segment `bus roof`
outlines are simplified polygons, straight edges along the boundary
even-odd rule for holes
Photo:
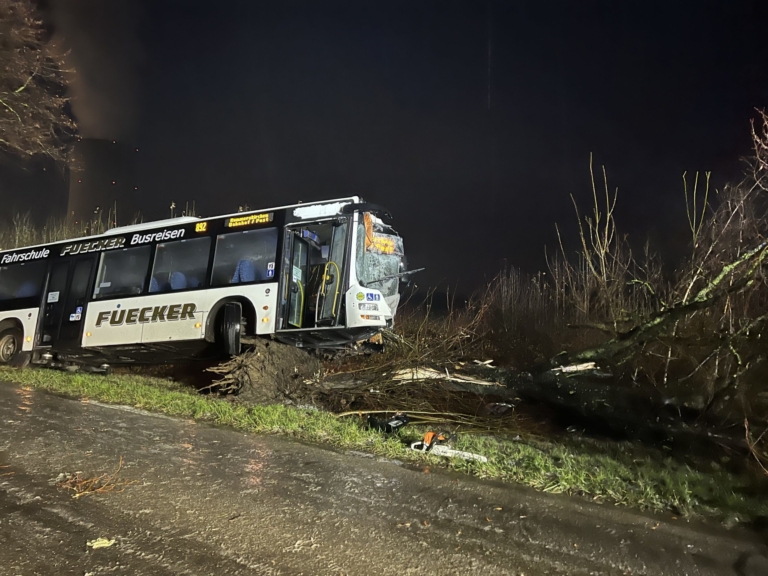
[[[363,200],[357,196],[352,197],[336,198],[328,200],[294,204],[275,207],[262,208],[201,218],[188,216],[154,221],[112,228],[101,234],[69,238],[47,243],[30,246],[21,246],[0,250],[0,254],[23,249],[34,249],[40,247],[53,246],[68,242],[74,239],[86,241],[92,239],[102,238],[106,235],[115,235],[156,228],[189,223],[206,221],[245,215],[253,213],[277,211],[294,208],[340,204],[359,203]]]
[[[196,222],[202,220],[198,217],[179,217],[177,218],[165,219],[143,223],[116,227],[110,229],[104,232],[102,235],[122,234],[149,229],[156,227],[165,227],[184,224],[191,222]]]

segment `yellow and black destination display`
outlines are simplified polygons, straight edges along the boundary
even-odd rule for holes
[[[225,226],[229,228],[236,228],[247,227],[252,225],[269,223],[273,221],[273,213],[262,213],[243,216],[231,217],[225,221]]]
[[[395,240],[384,236],[376,235],[370,240],[369,252],[370,251],[378,252],[382,254],[394,254],[396,250]]]

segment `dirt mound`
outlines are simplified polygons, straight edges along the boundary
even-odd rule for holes
[[[221,392],[237,394],[242,400],[258,403],[268,403],[296,399],[304,385],[305,380],[314,378],[324,369],[318,357],[311,353],[296,347],[260,338],[248,342],[241,354],[216,366],[209,368],[208,371],[220,376],[213,384],[213,389]]]

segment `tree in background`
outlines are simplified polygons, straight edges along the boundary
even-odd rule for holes
[[[0,148],[3,152],[23,157],[46,155],[57,161],[65,161],[75,132],[75,123],[69,114],[63,71],[63,54],[58,53],[51,44],[49,36],[31,0],[0,0],[0,98]]]

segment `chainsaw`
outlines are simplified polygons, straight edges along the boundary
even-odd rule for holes
[[[488,459],[484,456],[468,452],[451,449],[446,443],[450,439],[450,435],[446,433],[438,433],[430,431],[424,435],[423,440],[415,442],[410,445],[411,449],[419,451],[447,457],[454,457],[486,463]]]

